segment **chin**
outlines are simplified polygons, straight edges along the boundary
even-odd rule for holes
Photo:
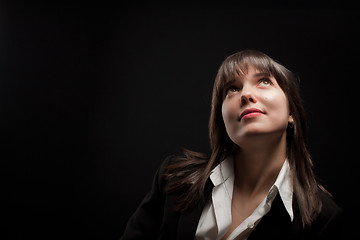
[[[253,129],[243,129],[240,131],[234,136],[232,136],[230,137],[232,141],[238,145],[254,138],[260,137],[265,135],[267,132],[257,128],[255,130],[255,128]]]
[[[285,133],[286,133],[286,128],[278,127],[280,128],[270,128],[263,126],[254,126],[256,125],[251,126],[249,125],[239,130],[239,131],[236,135],[233,140],[233,142],[238,143],[245,143],[245,142],[254,140],[259,139],[263,137],[274,136],[279,136]]]
[[[271,131],[271,129],[267,129],[266,127],[261,124],[257,123],[252,123],[254,124],[248,124],[244,126],[240,129],[240,135],[244,135],[244,136],[248,135],[252,136],[251,135],[265,134]]]
[[[257,129],[253,129],[250,131],[246,131],[240,134],[239,138],[244,139],[254,137],[258,137],[263,135],[268,134],[268,132],[259,130]]]
[[[239,140],[241,142],[248,140],[246,139],[251,139],[251,138],[264,136],[272,134],[276,132],[280,132],[279,129],[274,129],[272,128],[270,129],[264,126],[260,126],[255,124],[251,125],[249,125],[242,128],[239,131],[236,135],[233,140],[234,142],[238,142],[235,140]]]

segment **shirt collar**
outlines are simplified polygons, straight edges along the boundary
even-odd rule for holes
[[[293,198],[293,188],[291,179],[290,168],[288,160],[286,159],[283,164],[281,169],[274,184],[270,189],[267,197],[267,201],[271,201],[272,202],[276,196],[277,191],[278,192],[281,198],[285,208],[287,210],[292,222],[294,217],[292,204]]]
[[[234,175],[234,166],[233,155],[229,156],[225,159],[212,170],[210,177],[211,180],[215,187],[223,183],[230,177]]]
[[[279,193],[285,208],[289,215],[292,222],[294,217],[292,204],[293,198],[293,188],[291,179],[290,174],[290,168],[289,163],[287,159],[285,159],[280,171],[274,184],[270,189],[266,198],[266,202],[270,204],[272,203],[278,193]],[[232,155],[225,159],[218,165],[213,169],[211,173],[210,178],[215,187],[223,183],[229,178],[234,175],[234,161]]]

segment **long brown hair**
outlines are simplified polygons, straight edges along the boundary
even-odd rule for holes
[[[172,193],[177,192],[178,196],[177,210],[183,212],[190,209],[201,201],[204,201],[204,190],[207,181],[213,168],[228,156],[236,146],[230,139],[227,134],[221,112],[224,88],[227,82],[235,78],[241,72],[246,72],[250,64],[256,69],[274,76],[287,98],[289,104],[290,112],[294,120],[293,126],[287,128],[287,157],[289,161],[295,199],[298,206],[300,216],[302,221],[303,227],[311,225],[316,216],[321,211],[321,202],[318,195],[319,187],[323,189],[316,181],[313,171],[313,164],[305,142],[306,138],[306,125],[305,112],[303,107],[298,84],[298,80],[293,73],[277,62],[262,52],[251,50],[245,50],[229,56],[224,60],[219,69],[215,80],[212,94],[211,113],[209,123],[209,133],[211,152],[209,155],[184,149],[184,154],[177,157],[175,161],[168,167],[165,175],[168,180],[168,191]]]

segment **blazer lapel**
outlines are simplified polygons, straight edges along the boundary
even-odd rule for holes
[[[292,223],[289,215],[286,210],[281,200],[281,198],[278,193],[273,203],[270,211],[261,219],[259,223],[254,230],[250,235],[248,239],[250,240],[263,239],[296,239],[298,230],[299,230],[298,226],[298,220],[296,214]]]
[[[177,232],[177,240],[185,240],[194,239],[195,237],[196,232],[198,223],[205,205],[205,202],[203,202],[198,204],[195,208],[191,209],[191,211],[186,212],[180,216]],[[211,191],[214,186],[210,180],[208,180],[205,187],[204,196],[206,200],[210,195]]]
[[[290,217],[285,208],[282,202],[281,198],[278,193],[272,204],[271,210],[261,219],[259,223],[251,234],[248,239],[251,240],[261,239],[265,239],[269,240],[274,239],[278,240],[282,239],[286,240],[291,239],[298,239],[298,234],[301,229],[301,222],[298,217],[297,209],[294,205],[294,219],[292,223]],[[195,238],[196,231],[198,223],[205,205],[205,201],[191,210],[181,215],[180,216],[177,229],[176,240],[187,240]],[[210,180],[206,184],[204,195],[206,200],[208,198],[214,186]]]

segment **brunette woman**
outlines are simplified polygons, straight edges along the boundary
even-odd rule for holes
[[[337,236],[341,236],[341,209],[335,204],[330,195],[316,180],[313,170],[313,164],[305,143],[306,122],[297,80],[289,70],[260,51],[246,50],[234,54],[226,58],[220,67],[214,83],[209,130],[211,154],[207,155],[186,150],[182,156],[169,156],[155,175],[152,188],[129,221],[122,239],[279,239],[333,239]]]

